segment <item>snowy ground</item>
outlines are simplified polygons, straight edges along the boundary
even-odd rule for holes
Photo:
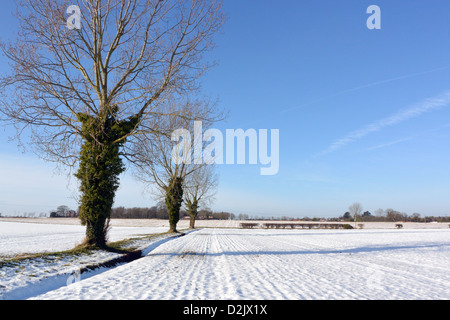
[[[85,228],[79,225],[79,221],[53,219],[39,220],[21,220],[1,219],[0,224],[0,299],[25,299],[66,285],[72,282],[79,280],[82,275],[84,279],[109,269],[103,267],[79,274],[81,270],[107,262],[125,256],[119,253],[104,251],[97,251],[93,253],[86,253],[75,255],[48,255],[41,257],[22,260],[10,260],[14,257],[37,253],[49,253],[72,249],[83,240],[85,233]],[[129,245],[138,249],[144,249],[157,245],[170,236],[162,233],[167,231],[167,227],[128,227],[112,226],[109,236],[110,241],[115,241],[133,238]],[[57,224],[58,220],[67,224]],[[24,221],[34,221],[30,223]]]
[[[82,274],[73,284],[49,287],[47,292],[24,295],[21,298],[46,299],[208,299],[212,300],[237,299],[270,299],[450,299],[450,229],[405,229],[399,230],[385,229],[341,230],[269,230],[213,229],[209,228],[196,230],[182,237],[160,240],[144,250],[145,257],[111,269],[101,270],[87,278]],[[3,298],[12,298],[6,293]],[[5,281],[2,276],[0,286]]]
[[[0,256],[14,256],[20,254],[30,253],[53,252],[71,249],[82,242],[85,236],[85,227],[81,226],[78,219],[69,221],[76,221],[76,224],[54,224],[55,219],[45,219],[50,223],[27,223],[20,220],[22,222],[15,222],[11,219],[6,221],[0,221]],[[109,241],[113,242],[146,234],[152,234],[165,232],[169,229],[166,227],[132,227],[112,226],[109,235]],[[66,222],[60,219],[56,219],[56,221]]]

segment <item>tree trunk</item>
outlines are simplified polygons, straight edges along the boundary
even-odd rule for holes
[[[179,220],[179,209],[177,210],[178,209],[171,207],[173,208],[168,208],[169,216],[169,232],[173,233],[177,233],[178,232],[176,226]]]
[[[190,217],[190,227],[191,229],[195,229],[195,221],[198,214],[198,201],[195,197],[192,201],[190,199],[186,201],[186,203],[187,211]]]
[[[169,232],[174,232],[174,233],[178,232],[176,228],[176,224],[178,223],[179,219],[179,214],[181,206],[183,199],[183,188],[182,190],[183,179],[179,177],[172,177],[169,181],[166,191],[165,203],[168,210],[169,218],[169,223],[170,227]]]
[[[190,216],[190,227],[191,229],[195,229],[195,224],[197,213],[191,213],[189,214]]]
[[[87,142],[83,147],[79,170],[76,176],[81,180],[80,190],[82,194],[80,208],[80,217],[82,224],[86,226],[86,236],[84,244],[91,247],[105,248],[106,244],[108,227],[105,222],[109,219],[114,200],[115,193],[119,185],[119,180],[118,176],[123,170],[121,161],[118,155],[118,151],[116,147],[109,150],[103,150],[99,152],[101,148],[97,149]]]
[[[105,248],[107,240],[107,234],[109,230],[109,215],[104,214],[97,219],[89,219],[86,223],[86,236],[83,243],[85,246],[99,248]],[[105,218],[106,215],[106,220]]]
[[[107,234],[109,226],[109,219],[114,201],[115,193],[119,186],[119,176],[125,169],[121,160],[119,151],[126,139],[117,140],[131,131],[136,119],[132,119],[124,121],[116,121],[114,116],[116,108],[111,108],[110,113],[102,117],[94,117],[84,114],[78,114],[78,117],[83,124],[82,128],[84,143],[81,148],[80,157],[80,166],[78,171],[75,175],[80,181],[80,190],[82,195],[80,206],[80,218],[82,225],[86,225],[86,237],[84,244],[91,247],[103,248],[106,246]]]

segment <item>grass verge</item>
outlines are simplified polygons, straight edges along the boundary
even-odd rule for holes
[[[99,251],[104,251],[121,254],[122,256],[118,258],[115,258],[109,261],[99,263],[99,266],[105,266],[122,262],[126,262],[138,258],[141,252],[138,248],[141,247],[143,242],[150,241],[157,237],[168,235],[169,231],[165,233],[151,234],[139,237],[129,238],[113,242],[108,242],[106,247],[102,248],[91,247],[83,245],[79,245],[71,249],[62,251],[37,253],[24,253],[11,257],[0,257],[0,268],[7,266],[19,265],[23,262],[28,262],[35,259],[48,260],[50,262],[62,259],[68,257],[74,257],[82,255],[89,255]]]

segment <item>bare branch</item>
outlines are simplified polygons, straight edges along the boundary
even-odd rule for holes
[[[78,150],[72,146],[79,146],[82,133],[79,113],[103,118],[117,108],[116,121],[137,118],[135,129],[115,141],[120,143],[131,137],[162,132],[155,125],[162,116],[179,116],[170,107],[169,101],[176,101],[197,92],[199,79],[211,65],[203,60],[204,53],[213,48],[212,38],[225,21],[221,11],[221,1],[211,0],[17,0],[19,29],[15,42],[0,42],[0,50],[12,64],[11,73],[0,76],[0,114],[2,119],[16,126],[18,140],[22,134],[30,135],[31,140],[47,146],[36,148],[57,162],[60,149],[65,151],[60,160],[65,163],[71,151],[70,158],[76,158]],[[81,11],[81,29],[70,30],[66,27],[67,9],[71,5],[78,5]],[[67,136],[61,133],[68,130]]]

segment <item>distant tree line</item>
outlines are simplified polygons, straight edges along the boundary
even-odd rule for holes
[[[279,221],[312,221],[335,222],[342,221],[355,222],[353,221],[362,222],[424,222],[422,223],[437,222],[446,223],[450,222],[450,216],[422,216],[418,213],[414,213],[410,215],[390,208],[385,210],[381,209],[376,210],[374,215],[369,211],[362,212],[362,206],[355,208],[351,205],[354,212],[346,211],[344,214],[337,217],[312,217],[306,216],[301,218],[288,216],[264,216],[241,214],[236,215],[232,214],[235,217],[231,219],[244,220],[265,220],[272,221],[270,220]]]
[[[122,206],[111,209],[111,218],[118,219],[160,219],[169,220],[169,213],[167,207],[162,203],[158,204],[158,205],[150,207],[140,207],[126,208]],[[210,219],[223,220],[232,220],[236,219],[243,220],[248,219],[248,215],[242,215],[236,216],[235,214],[223,211],[215,212],[209,209],[203,209],[198,211],[198,214],[195,220],[206,220]],[[49,215],[50,218],[78,217],[79,212],[71,209],[67,206],[63,205],[54,210],[52,210]],[[185,209],[181,209],[179,218],[182,219],[189,216],[189,214]],[[27,217],[35,217],[35,213],[31,214],[21,215]],[[41,214],[41,217],[46,216],[45,214]]]
[[[168,219],[168,212],[167,208],[160,206],[153,206],[149,208],[140,208],[136,207],[132,208],[128,208],[122,207],[112,208],[111,213],[111,218],[122,219]]]
[[[235,214],[227,212],[222,211],[220,212],[214,212],[210,210],[206,209],[202,210],[201,209],[198,213],[197,220],[206,220],[210,219],[223,220],[235,220],[236,218]]]
[[[372,213],[369,211],[362,212],[362,210],[354,212],[346,211],[342,216],[323,218],[306,216],[302,218],[286,216],[263,216],[243,214],[237,214],[221,211],[213,211],[210,209],[205,209],[199,210],[196,220],[252,220],[285,221],[322,221],[375,222],[419,222],[426,223],[433,222],[450,223],[450,216],[422,216],[418,213],[414,213],[410,215],[389,208],[385,210],[379,209]],[[111,218],[122,219],[169,219],[169,211],[163,202],[151,207],[136,207],[130,208],[120,207],[112,208],[111,213]],[[69,208],[68,206],[62,205],[55,210],[50,212],[50,217],[60,218],[61,217],[78,217],[78,212]],[[181,219],[189,217],[189,213],[185,209],[181,209],[179,218]],[[35,213],[21,215],[28,217],[35,217]],[[42,213],[38,216],[46,215]]]
[[[158,205],[147,208],[149,207],[139,208],[140,207],[129,208],[121,207],[113,208],[111,212],[111,218],[122,219],[162,219],[169,220],[169,213],[167,207],[164,205]],[[206,220],[210,219],[225,220],[235,219],[236,217],[233,213],[223,212],[214,212],[208,209],[198,210],[197,220]],[[189,217],[188,211],[181,209],[179,218],[182,219],[185,217]]]
[[[406,213],[400,212],[390,208],[385,210],[381,209],[376,210],[374,215],[369,211],[365,211],[361,214],[356,214],[356,221],[365,222],[421,222],[425,223],[434,222],[444,222],[442,223],[450,222],[450,216],[426,216],[422,217],[420,213],[414,213],[410,215]],[[355,217],[348,210],[343,216],[339,217],[339,220],[344,221],[355,221]]]

